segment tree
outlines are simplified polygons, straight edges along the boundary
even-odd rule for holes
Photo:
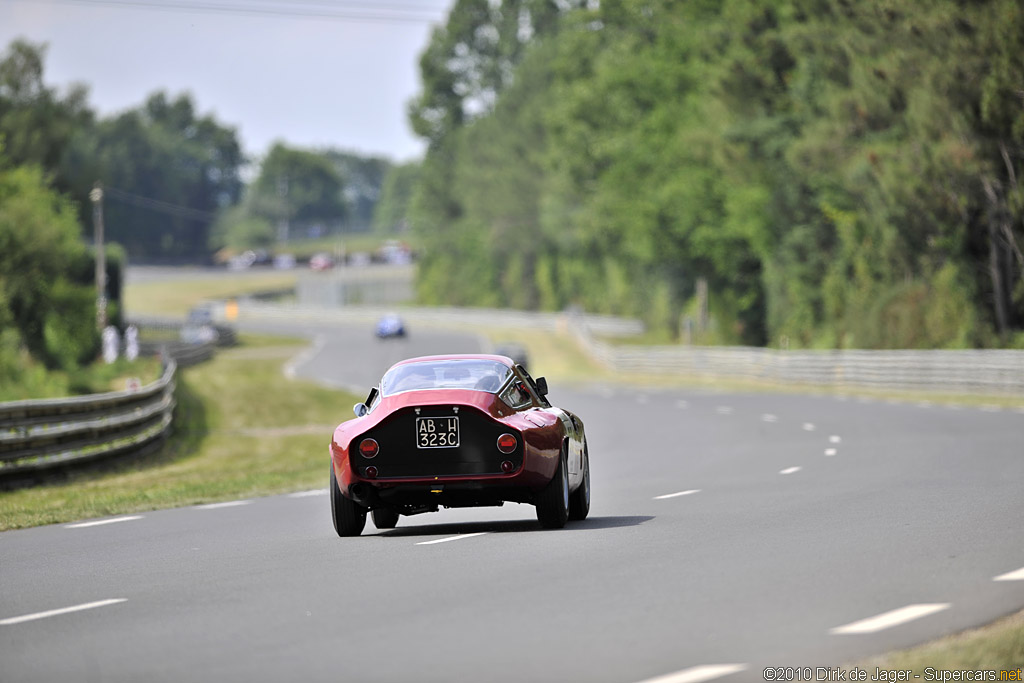
[[[210,115],[198,116],[191,96],[183,94],[173,99],[157,91],[140,107],[99,122],[94,135],[81,140],[81,157],[92,160],[90,165],[103,185],[111,189],[106,207],[109,238],[124,245],[132,259],[201,260],[206,259],[210,228],[215,212],[238,203],[242,188],[239,170],[244,160],[235,129],[221,125]]]
[[[17,331],[18,343],[24,345],[33,356],[50,367],[71,369],[93,358],[97,348],[95,293],[91,287],[69,279],[68,274],[86,270],[91,259],[79,236],[80,230],[73,207],[68,200],[47,186],[42,170],[34,166],[8,167],[0,156],[0,329]]]

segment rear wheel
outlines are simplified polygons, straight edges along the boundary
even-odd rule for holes
[[[536,503],[536,512],[538,519],[543,527],[551,529],[557,529],[565,526],[569,513],[569,493],[565,459],[566,455],[563,448],[555,475],[549,483],[538,496]]]
[[[584,444],[583,463],[583,480],[577,489],[570,495],[569,512],[569,519],[576,521],[582,520],[586,518],[589,512],[590,506],[590,477],[589,454],[586,444]]]
[[[393,529],[397,524],[399,518],[399,514],[396,510],[389,508],[380,508],[372,510],[372,517],[375,527],[380,530],[387,529]]]
[[[336,532],[340,537],[356,536],[360,535],[365,525],[367,510],[342,494],[335,476],[334,468],[332,463],[330,474],[330,491],[332,518]]]

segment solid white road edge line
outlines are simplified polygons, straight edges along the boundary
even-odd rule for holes
[[[12,625],[59,615],[80,611],[126,602],[126,598],[118,598],[116,599],[110,599],[88,603],[15,617],[0,620],[0,625]]]
[[[733,674],[747,669],[747,664],[719,664],[696,666],[673,673],[644,680],[639,683],[700,683]]]
[[[197,509],[202,509],[206,510],[232,507],[248,505],[253,501],[250,500],[237,500],[239,501],[234,501],[215,503],[200,505],[196,506]]]
[[[464,539],[487,534],[491,532],[478,532],[476,533],[462,534],[454,536],[422,542],[416,543],[416,545],[429,545]]]
[[[795,473],[801,470],[802,468],[798,466],[796,466],[780,470],[779,474],[786,475]]]
[[[1006,573],[993,578],[994,581],[1024,581],[1024,568],[1023,568]]]
[[[65,528],[82,528],[98,526],[141,519],[144,517],[140,515],[135,515],[131,516],[127,516],[107,519],[66,525]]]
[[[949,608],[951,603],[935,603],[933,604],[914,604],[875,616],[830,629],[829,634],[861,634],[872,633],[899,625]]]
[[[692,490],[687,490],[679,492],[657,496],[652,499],[654,500],[661,500],[673,498],[697,493],[702,490],[697,489]]]

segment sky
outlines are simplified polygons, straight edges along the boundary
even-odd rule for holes
[[[48,44],[44,69],[44,83],[62,90],[75,81],[89,86],[91,107],[103,116],[139,106],[152,91],[190,92],[200,114],[213,114],[220,124],[236,127],[245,152],[255,157],[265,154],[274,140],[303,148],[332,148],[404,162],[422,156],[426,145],[412,133],[406,117],[407,104],[419,91],[418,61],[434,27],[443,23],[453,0],[0,0],[0,52],[17,37]]]

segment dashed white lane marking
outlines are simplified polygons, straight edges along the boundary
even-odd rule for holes
[[[786,475],[795,473],[801,470],[802,468],[798,466],[796,466],[780,470],[779,474]]]
[[[144,518],[140,515],[135,515],[133,516],[128,516],[85,522],[66,525],[65,528],[82,528],[98,526],[136,520]]]
[[[833,448],[827,448],[829,449],[825,449],[824,454],[826,456],[835,456],[837,452],[837,449]]]
[[[830,629],[830,634],[861,634],[872,633],[903,624],[949,608],[951,603],[935,603],[931,604],[914,604],[875,616]]]
[[[720,414],[725,415],[732,414],[733,408],[729,406],[720,406],[716,408],[716,412]]]
[[[311,490],[293,493],[288,495],[289,498],[300,498],[316,496],[321,496],[326,495],[329,493],[328,489],[317,489],[315,490]]]
[[[199,509],[204,509],[204,510],[225,508],[249,505],[253,501],[247,500],[237,500],[239,501],[234,501],[215,503],[207,504],[196,506]]]
[[[644,680],[639,683],[699,683],[719,678],[743,671],[748,668],[746,664],[717,664],[696,666],[676,672]]]
[[[416,545],[429,545],[465,539],[477,536],[485,535],[491,532],[479,532],[475,533],[463,534],[449,537],[416,543]]]
[[[656,500],[663,500],[682,496],[694,494],[699,492],[702,490],[696,489],[692,490],[687,490],[679,492],[657,496],[652,499]]]
[[[13,625],[21,623],[90,609],[126,602],[126,598],[117,598],[88,603],[57,609],[14,617],[0,620],[0,625]]]
[[[679,400],[676,402],[676,406],[681,409],[686,409],[689,405],[688,401],[684,400]]]
[[[835,444],[836,444],[841,442],[841,437],[837,435],[831,435],[829,438],[829,442]]]
[[[772,423],[777,422],[778,418],[776,415],[770,414],[763,414],[761,418],[763,422]]]
[[[814,431],[816,426],[812,423],[804,423],[802,426],[803,430],[808,431]]]
[[[994,577],[993,581],[1024,581],[1024,568],[1023,568]]]

